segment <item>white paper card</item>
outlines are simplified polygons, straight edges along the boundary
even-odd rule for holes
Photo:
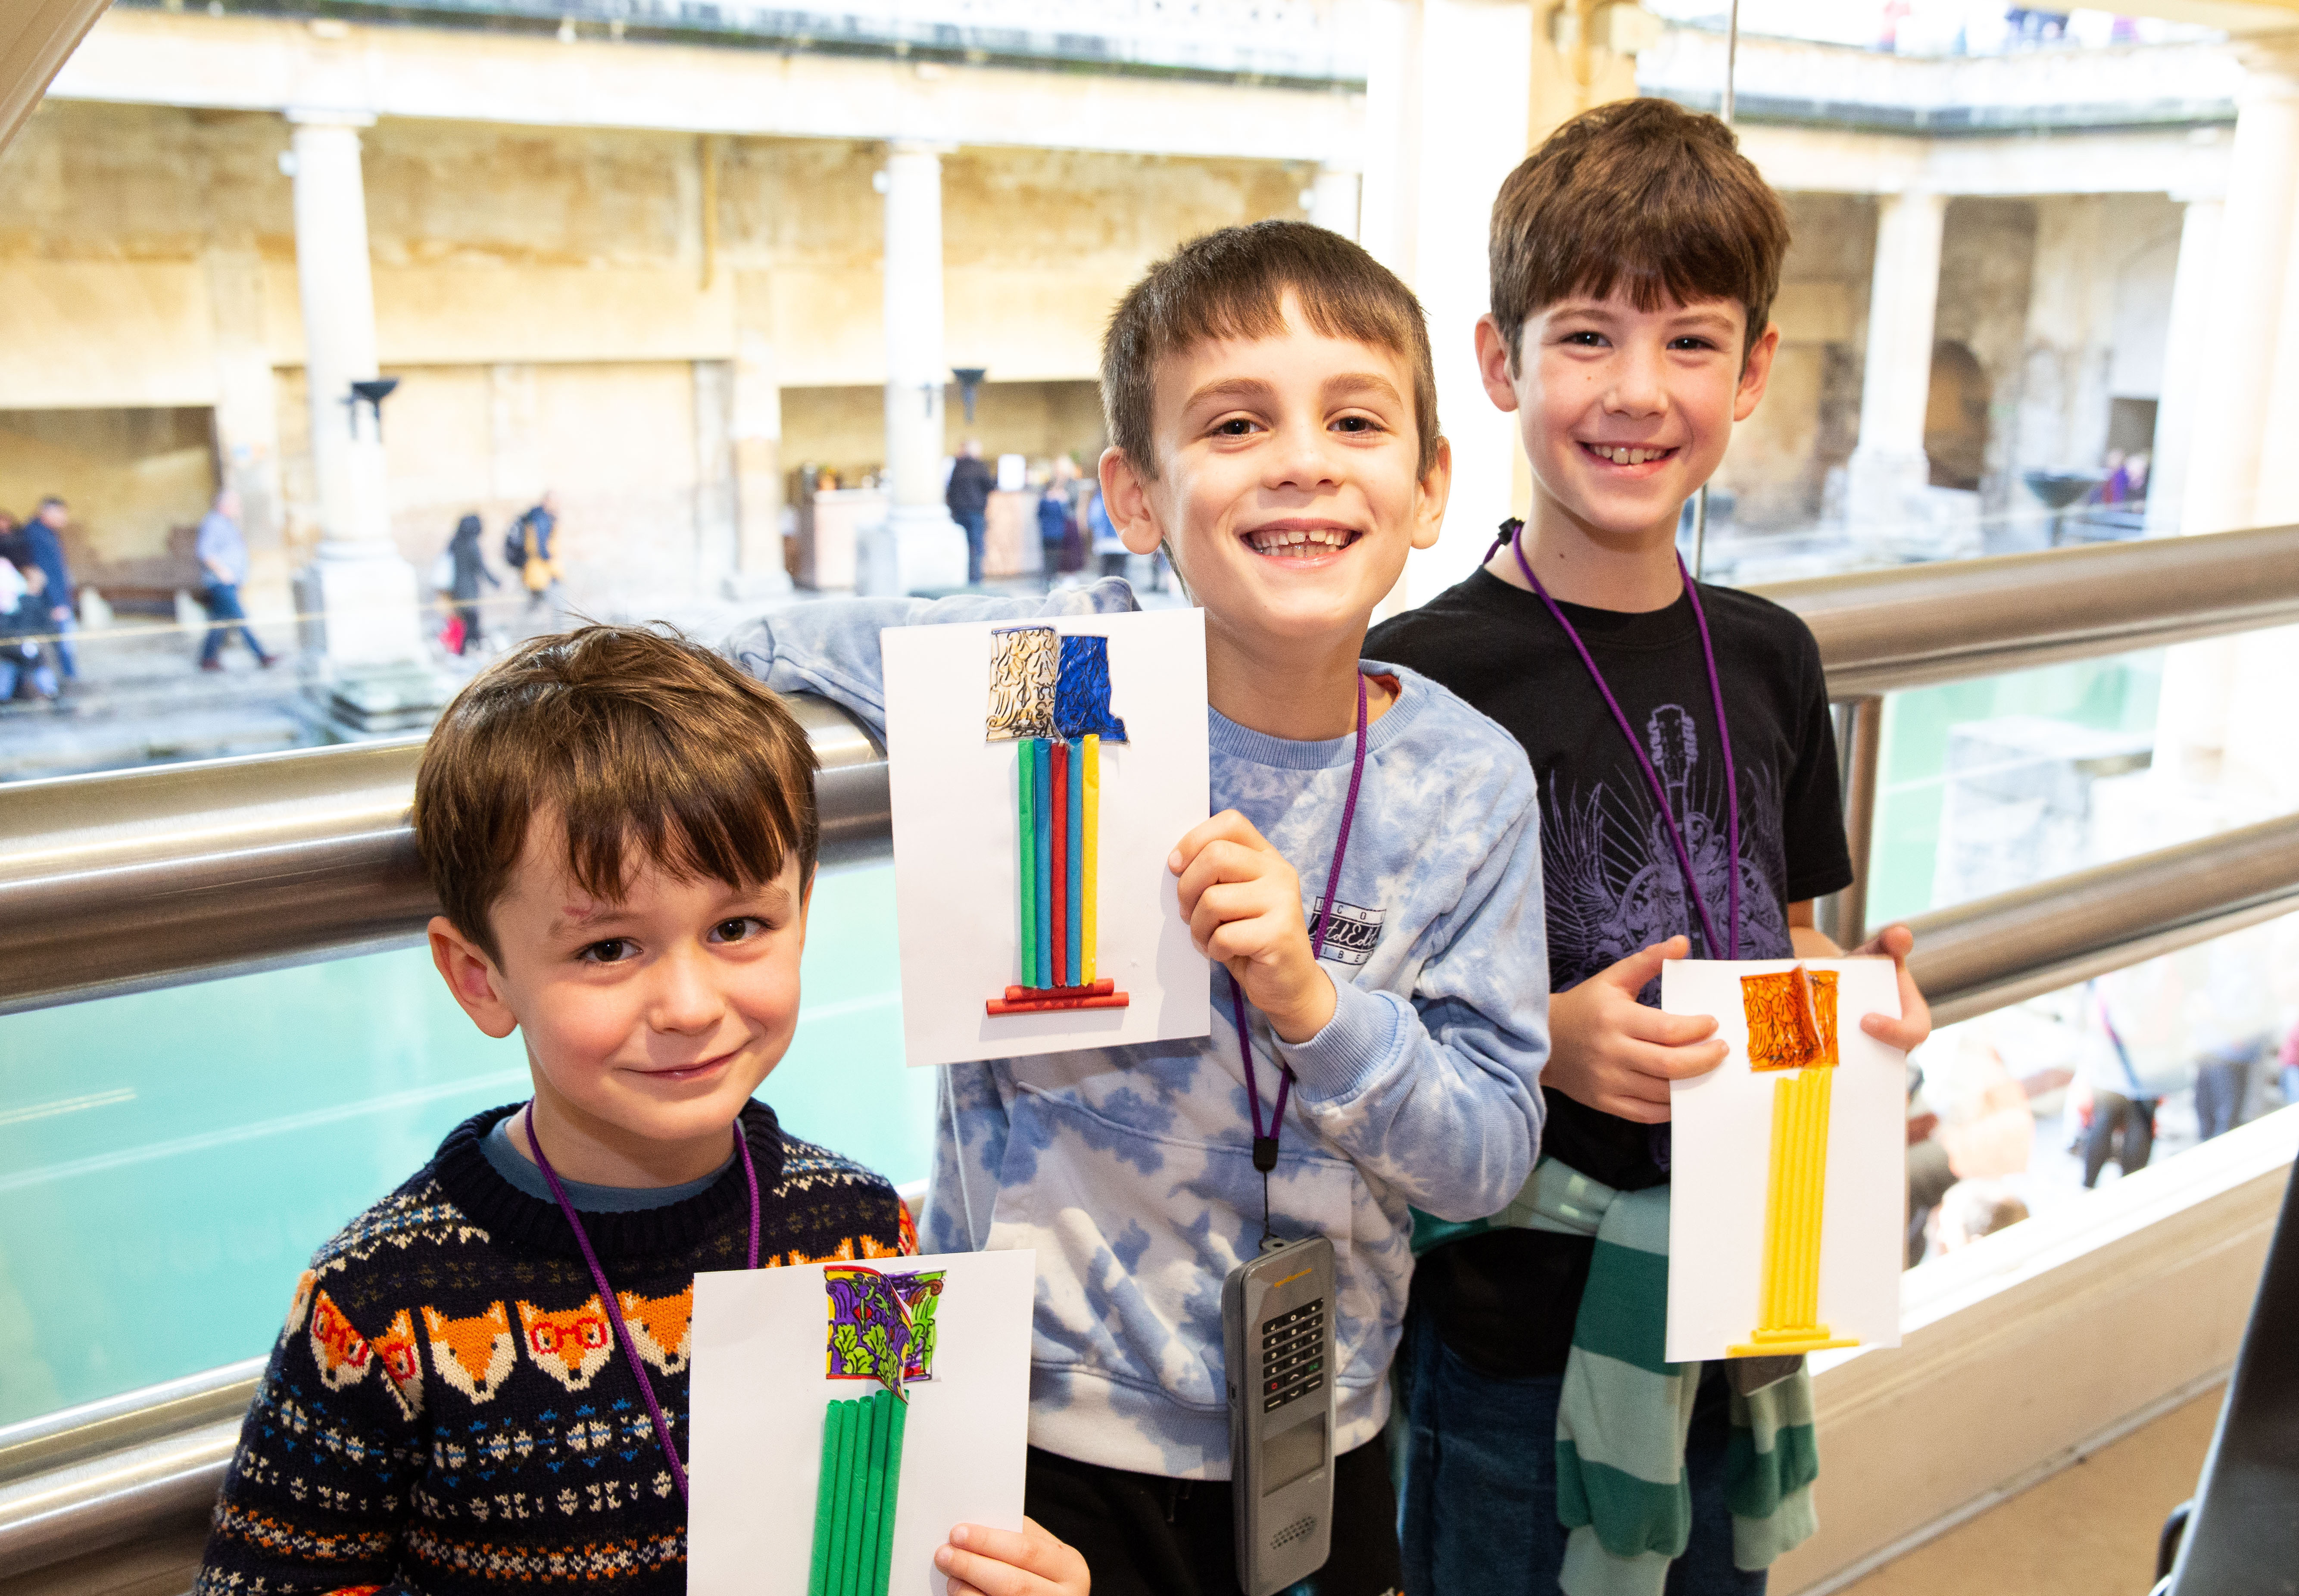
[[[829,1401],[868,1395],[875,1384],[826,1378],[827,1304],[822,1264],[697,1275],[693,1323],[688,1590],[696,1596],[750,1596],[808,1589],[823,1430]],[[964,1522],[1019,1531],[1023,1525],[1034,1251],[1000,1251],[868,1260],[868,1267],[889,1272],[945,1271],[932,1379],[910,1383],[889,1590],[896,1596],[941,1596],[948,1582],[931,1564],[952,1525]]]
[[[1750,1344],[1763,1318],[1775,1096],[1783,1082],[1811,1071],[1752,1069],[1741,977],[1793,969],[1798,960],[1672,961],[1663,966],[1662,1008],[1669,1013],[1714,1015],[1730,1051],[1722,1064],[1705,1076],[1672,1084],[1670,1259],[1665,1357],[1672,1361],[1706,1360]],[[1818,1318],[1835,1338],[1869,1347],[1898,1346],[1905,1187],[1905,1055],[1869,1037],[1858,1023],[1866,1013],[1900,1014],[1895,970],[1888,959],[1802,960],[1808,971],[1838,971],[1837,1036],[1839,1060],[1830,1085],[1818,1267]]]
[[[1209,1032],[1210,965],[1193,948],[1166,861],[1175,844],[1208,817],[1208,753],[1202,611],[1187,610],[890,629],[882,633],[906,1062],[921,1066],[1200,1036]],[[991,1015],[984,1006],[1019,979],[1018,789],[1022,744],[985,740],[995,633],[1020,625],[1107,637],[1111,711],[1125,723],[1126,741],[1100,744],[1096,970],[1127,996],[1127,1006]]]

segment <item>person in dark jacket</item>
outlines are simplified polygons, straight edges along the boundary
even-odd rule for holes
[[[512,526],[524,558],[517,562],[529,598],[527,613],[547,605],[554,606],[560,574],[554,541],[558,506],[554,491],[545,490],[535,505],[525,511]]]
[[[46,577],[45,600],[49,608],[48,619],[54,633],[53,645],[62,678],[68,681],[78,679],[76,654],[68,635],[76,628],[73,609],[74,586],[59,535],[68,524],[68,509],[61,497],[51,495],[43,500],[33,520],[26,524],[19,535],[30,561],[40,569]]]
[[[1042,570],[1044,590],[1050,592],[1058,576],[1067,565],[1070,542],[1075,528],[1070,503],[1071,486],[1076,470],[1066,456],[1057,459],[1053,471],[1037,503],[1036,511],[1042,557]]]
[[[996,481],[994,470],[983,458],[979,439],[967,438],[959,456],[954,461],[944,499],[950,514],[965,532],[968,547],[967,582],[973,586],[982,580],[988,499]]]
[[[462,627],[458,653],[472,653],[481,634],[478,601],[482,581],[490,588],[500,588],[501,580],[485,563],[481,542],[483,528],[480,516],[468,513],[459,520],[448,549],[453,565],[449,594]]]

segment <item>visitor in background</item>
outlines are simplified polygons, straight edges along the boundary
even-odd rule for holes
[[[482,521],[477,514],[466,514],[459,520],[448,549],[452,563],[449,594],[461,628],[455,646],[459,656],[472,653],[481,633],[478,601],[482,580],[490,587],[500,588],[501,581],[485,563],[481,546]]]
[[[1050,592],[1059,573],[1071,567],[1067,551],[1075,528],[1070,503],[1070,487],[1077,473],[1072,461],[1067,456],[1058,458],[1035,508],[1042,551],[1042,588]]]
[[[60,536],[70,521],[65,501],[53,495],[43,499],[33,520],[21,532],[27,559],[40,569],[45,578],[44,598],[48,606],[47,620],[54,632],[54,648],[63,681],[75,681],[78,677],[76,653],[68,635],[77,629],[71,605],[74,587]]]
[[[560,572],[556,561],[554,539],[558,506],[554,492],[546,488],[536,503],[517,519],[506,537],[506,556],[515,545],[519,553],[510,561],[519,570],[529,597],[528,614],[547,604],[555,611]]]
[[[0,560],[6,560],[21,566],[29,561],[29,555],[21,526],[12,513],[0,509]]]
[[[21,567],[0,544],[0,703],[13,700],[23,684],[29,683],[37,697],[52,700],[58,691],[54,673],[46,664],[37,638],[47,631],[48,623],[41,596],[46,578],[37,565]]]
[[[2208,1141],[2243,1123],[2243,1108],[2252,1068],[2262,1050],[2262,1038],[2253,1038],[2228,1043],[2204,1050],[2198,1058],[2195,1097],[2199,1141]]]
[[[2160,960],[2093,983],[2085,1006],[2087,1024],[2087,1044],[2071,1097],[2071,1106],[2083,1128],[2080,1141],[2086,1189],[2093,1188],[2111,1158],[2128,1176],[2145,1168],[2153,1153],[2155,1114],[2168,1085],[2150,1065],[2157,1050],[2153,1044],[2163,1005],[2159,989],[2176,977],[2170,960]]]
[[[2299,1102],[2299,1024],[2295,1024],[2286,1035],[2278,1052],[2283,1100],[2287,1106]]]
[[[2200,1140],[2209,1140],[2243,1124],[2251,1098],[2253,1076],[2275,1040],[2271,960],[2257,935],[2239,934],[2220,938],[2183,956],[2191,963],[2201,960],[2203,978],[2184,1003],[2185,1039],[2195,1060],[2194,1101]]]
[[[240,522],[241,499],[235,490],[228,486],[219,490],[198,527],[195,553],[204,584],[200,601],[210,620],[198,661],[203,671],[222,670],[221,653],[235,628],[261,669],[275,666],[278,657],[264,650],[249,627],[237,593],[249,569],[248,552]]]
[[[982,579],[987,503],[996,481],[993,469],[983,459],[980,440],[967,437],[951,470],[945,493],[945,503],[953,519],[965,532],[967,546],[967,585],[978,585]]]

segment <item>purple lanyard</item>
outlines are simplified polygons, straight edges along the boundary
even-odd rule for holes
[[[1253,1132],[1253,1165],[1263,1174],[1265,1193],[1265,1236],[1268,1231],[1267,1176],[1276,1165],[1283,1115],[1294,1076],[1290,1066],[1281,1064],[1281,1079],[1268,1127],[1265,1135],[1254,1057],[1241,989],[1233,976],[1230,977],[1233,1018],[1238,1036]],[[1316,922],[1313,931],[1313,960],[1321,960],[1352,827],[1365,766],[1367,737],[1367,694],[1364,674],[1357,674],[1357,695],[1353,764],[1335,850]]]
[[[531,1102],[526,1111],[525,1131],[529,1150],[575,1234],[616,1336],[640,1387],[656,1434],[684,1502],[688,1497],[687,1475],[667,1421],[607,1277],[577,1213],[532,1129]],[[753,1161],[738,1118],[734,1129],[735,1146],[742,1162],[749,1191],[748,1268],[755,1270],[759,1264],[760,1226],[759,1195]]]
[[[1521,546],[1522,522],[1511,521],[1502,529],[1524,578],[1563,628],[1606,702],[1649,785],[1673,846],[1688,895],[1698,918],[1706,955],[1713,959],[1720,943],[1696,876],[1683,832],[1669,804],[1666,789],[1587,646],[1530,567]],[[1736,777],[1730,732],[1721,692],[1721,681],[1708,626],[1693,581],[1680,554],[1676,559],[1685,594],[1690,601],[1702,641],[1723,759],[1728,790],[1729,897],[1729,959],[1738,960],[1739,948],[1739,820]]]

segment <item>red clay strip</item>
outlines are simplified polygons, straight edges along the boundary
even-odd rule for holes
[[[985,1011],[991,1015],[1089,1009],[1122,1009],[1130,1006],[1129,994],[1118,993],[1109,994],[1025,999],[1020,1001],[986,1000]]]

